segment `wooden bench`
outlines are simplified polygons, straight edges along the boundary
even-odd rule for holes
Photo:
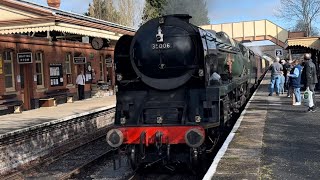
[[[0,95],[0,115],[3,115],[13,113],[20,113],[22,112],[22,108],[23,102],[21,100],[17,99],[17,95],[15,94],[11,94],[9,95]]]
[[[45,93],[45,97],[39,99],[40,107],[48,107],[57,106],[57,104],[60,104],[68,102],[73,102],[73,95],[69,93],[69,89],[67,88],[63,88],[65,89],[59,89],[47,91]]]

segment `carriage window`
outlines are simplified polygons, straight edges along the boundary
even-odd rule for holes
[[[14,91],[15,89],[14,74],[13,57],[13,52],[11,51],[5,51],[4,56],[4,67],[5,83],[5,87],[7,92],[10,91]]]

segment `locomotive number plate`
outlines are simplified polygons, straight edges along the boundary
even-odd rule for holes
[[[151,47],[153,50],[162,49],[171,49],[172,47],[171,43],[153,43],[152,45],[151,43]]]

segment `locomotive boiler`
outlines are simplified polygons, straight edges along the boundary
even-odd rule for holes
[[[114,148],[120,147],[125,149],[133,168],[144,162],[149,163],[161,161],[166,163],[178,160],[187,161],[191,164],[197,164],[200,157],[212,150],[221,132],[227,124],[233,113],[237,113],[239,109],[246,101],[255,85],[262,74],[261,63],[262,59],[240,43],[236,42],[223,32],[207,31],[189,23],[190,15],[168,15],[153,19],[141,26],[134,36],[123,35],[118,41],[115,48],[116,93],[117,101],[114,128],[107,133],[107,143]],[[190,158],[181,157],[181,154],[187,154]]]

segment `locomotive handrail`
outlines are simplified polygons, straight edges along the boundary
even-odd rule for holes
[[[216,41],[218,49],[222,51],[223,51],[236,54],[241,51],[240,50],[240,49],[236,47],[223,43]]]

